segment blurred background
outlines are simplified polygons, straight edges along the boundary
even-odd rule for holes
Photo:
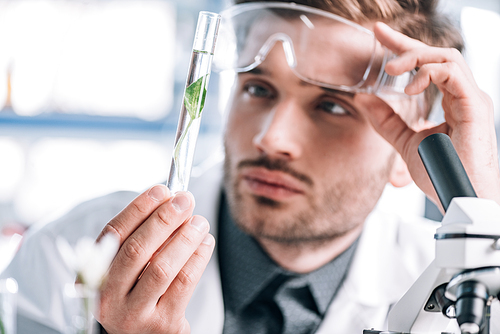
[[[3,238],[62,213],[81,201],[117,190],[141,190],[167,179],[174,138],[198,13],[202,10],[218,12],[229,4],[227,0],[0,0],[0,228]],[[467,45],[465,56],[479,84],[494,100],[498,121],[500,106],[500,2],[496,0],[445,0],[440,4],[462,28]],[[212,75],[196,153],[194,174],[221,159],[220,142],[225,96],[218,91],[226,91],[218,75]],[[387,195],[392,200],[380,204],[400,210],[440,218],[413,185],[401,190],[388,189]],[[435,118],[440,119],[438,105]]]
[[[81,201],[121,189],[140,191],[167,178],[173,144],[198,14],[202,10],[219,12],[225,3],[218,0],[119,0],[101,1],[61,0],[1,0],[0,5],[0,227],[27,226],[66,210]],[[196,165],[218,150],[221,120],[218,91],[218,78],[214,75],[210,83],[201,132],[204,139],[198,142]]]

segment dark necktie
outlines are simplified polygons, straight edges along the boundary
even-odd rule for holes
[[[284,320],[282,334],[304,334],[313,333],[319,325],[322,320],[309,287],[306,281],[299,278],[291,278],[279,287],[274,298],[275,301],[282,313]]]
[[[321,318],[318,312],[312,295],[306,282],[297,278],[283,275],[278,275],[259,295],[245,310],[249,316],[244,327],[241,332],[256,334],[306,334],[313,333],[319,325]]]

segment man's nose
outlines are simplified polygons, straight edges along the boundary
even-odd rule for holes
[[[302,155],[304,149],[303,145],[306,134],[306,125],[307,121],[304,111],[301,110],[292,99],[288,99],[279,102],[267,115],[263,117],[260,130],[254,138],[253,143],[260,151],[272,157],[289,160],[294,160],[298,158]]]

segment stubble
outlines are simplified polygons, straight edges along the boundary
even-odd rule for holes
[[[379,170],[368,175],[354,168],[341,179],[334,177],[337,181],[333,182],[326,177],[323,183],[328,184],[322,192],[310,176],[298,172],[291,168],[286,161],[278,160],[272,160],[266,156],[253,160],[245,160],[238,162],[235,167],[226,147],[226,157],[224,165],[224,184],[232,217],[238,227],[246,233],[258,239],[265,239],[285,245],[307,245],[311,247],[319,247],[346,234],[363,223],[376,204],[387,182],[394,157],[394,153],[387,163]],[[312,190],[304,198],[305,204],[301,210],[288,204],[280,202],[261,196],[244,196],[240,191],[240,180],[238,176],[240,170],[246,167],[261,167],[286,173],[301,181]]]

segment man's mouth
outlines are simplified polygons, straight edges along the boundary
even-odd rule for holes
[[[242,176],[243,184],[253,195],[266,197],[278,201],[284,200],[295,196],[304,194],[305,192],[304,186],[301,181],[288,174],[281,171],[272,171],[262,167],[252,167],[243,169]]]

